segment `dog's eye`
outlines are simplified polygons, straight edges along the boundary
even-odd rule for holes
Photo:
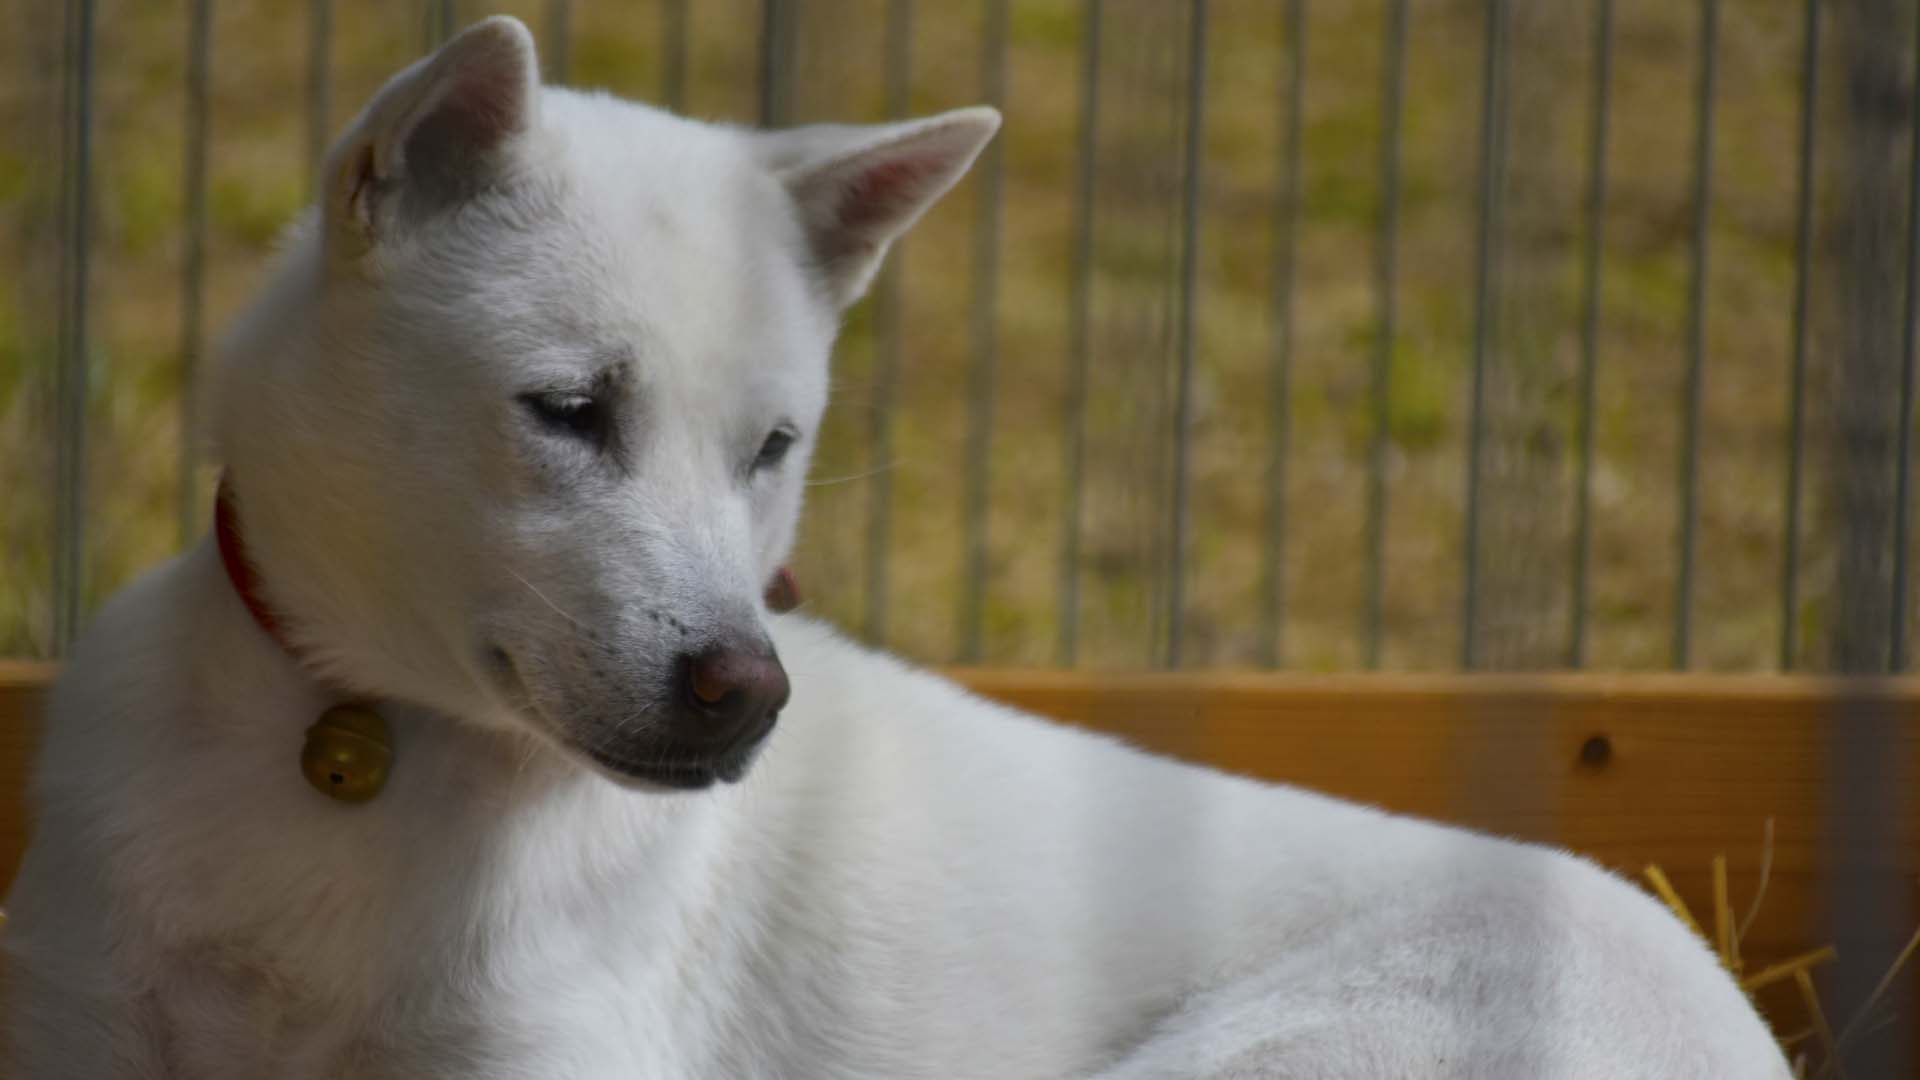
[[[794,433],[785,429],[776,429],[769,434],[757,453],[752,465],[752,471],[756,472],[776,466],[785,458],[795,440]]]
[[[559,433],[586,439],[597,439],[602,435],[605,422],[605,412],[600,402],[588,395],[569,392],[538,392],[521,395],[520,400],[543,425]]]

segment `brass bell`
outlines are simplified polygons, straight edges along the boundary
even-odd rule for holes
[[[392,752],[386,723],[378,713],[364,706],[347,704],[330,708],[307,730],[301,757],[302,770],[309,784],[323,794],[342,802],[359,803],[371,800],[382,790],[390,767]]]

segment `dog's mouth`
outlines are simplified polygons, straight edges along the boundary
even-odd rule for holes
[[[660,757],[632,758],[593,748],[582,748],[582,752],[595,764],[624,782],[637,782],[679,790],[701,790],[719,783],[735,783],[743,777],[758,752],[762,739],[755,739],[750,743],[720,756],[704,759],[664,756]]]
[[[765,718],[724,747],[699,749],[666,741],[657,746],[644,746],[623,750],[602,745],[576,744],[581,752],[597,766],[622,781],[635,781],[681,790],[697,790],[709,787],[717,782],[731,784],[739,781],[753,763],[777,722],[777,714],[769,713]]]

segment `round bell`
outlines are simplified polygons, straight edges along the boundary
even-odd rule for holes
[[[360,705],[340,705],[329,709],[307,730],[301,758],[302,771],[310,785],[323,794],[342,802],[359,803],[373,799],[382,790],[390,767],[392,752],[386,723],[376,711]]]

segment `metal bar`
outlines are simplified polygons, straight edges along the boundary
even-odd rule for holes
[[[1291,370],[1293,358],[1294,303],[1302,150],[1302,107],[1305,86],[1306,0],[1288,0],[1283,12],[1286,78],[1280,118],[1278,177],[1273,240],[1273,337],[1269,376],[1270,398],[1270,427],[1264,557],[1265,577],[1261,623],[1261,659],[1270,668],[1284,664],[1285,558],[1288,458],[1291,428]]]
[[[797,0],[762,0],[761,64],[760,69],[760,122],[763,127],[781,127],[791,122],[792,73],[794,24]]]
[[[453,35],[458,21],[457,0],[427,0],[425,14],[424,51],[431,52],[447,42]]]
[[[1595,401],[1601,315],[1608,145],[1613,54],[1613,0],[1596,0],[1595,61],[1591,120],[1586,226],[1587,248],[1583,273],[1583,314],[1577,415],[1576,420],[1578,455],[1568,659],[1569,667],[1583,668],[1587,660],[1587,616],[1590,605],[1592,550],[1592,478],[1595,449]]]
[[[890,257],[881,269],[876,288],[873,396],[869,418],[869,467],[872,479],[868,505],[864,634],[876,646],[885,642],[888,593],[888,559],[891,529],[893,448],[892,421],[900,366],[902,307],[902,243],[896,240]],[[910,106],[912,0],[889,0],[885,38],[885,78],[888,116],[896,119],[904,116]]]
[[[1793,303],[1789,398],[1789,459],[1785,500],[1784,549],[1781,577],[1781,619],[1779,666],[1784,672],[1796,666],[1799,598],[1800,533],[1804,465],[1805,393],[1809,328],[1810,269],[1814,236],[1815,167],[1819,102],[1820,0],[1806,0],[1804,17],[1800,141],[1797,199],[1795,294]]]
[[[307,124],[307,188],[309,199],[318,195],[321,171],[330,139],[331,61],[332,32],[331,27],[331,0],[311,0],[309,7],[308,35]]]
[[[545,35],[543,52],[546,62],[546,81],[557,84],[564,84],[570,80],[572,33],[572,0],[547,0]]]
[[[74,641],[82,617],[85,581],[85,534],[89,311],[95,27],[95,0],[70,0],[66,6],[64,101],[63,233],[60,344],[56,383],[58,426],[56,452],[53,643],[56,653],[63,653]]]
[[[663,6],[663,39],[665,52],[663,97],[669,109],[678,112],[685,112],[688,75],[688,62],[690,31],[688,0],[668,0]]]
[[[1073,221],[1073,250],[1069,274],[1069,372],[1065,406],[1066,456],[1064,472],[1065,505],[1059,577],[1056,658],[1061,667],[1073,667],[1077,657],[1081,536],[1084,493],[1084,471],[1090,331],[1099,113],[1099,88],[1103,5],[1101,0],[1085,0],[1080,109]]]
[[[1391,387],[1393,352],[1397,338],[1397,269],[1401,191],[1403,114],[1409,0],[1391,0],[1388,10],[1383,65],[1384,72],[1381,164],[1382,198],[1376,255],[1376,290],[1380,312],[1371,376],[1373,430],[1369,458],[1366,521],[1367,579],[1361,650],[1366,668],[1379,668],[1383,649],[1386,540],[1388,505],[1387,472],[1391,435]]]
[[[1691,661],[1692,616],[1698,523],[1699,452],[1705,352],[1707,348],[1706,305],[1710,258],[1711,194],[1718,17],[1718,0],[1700,0],[1700,58],[1694,173],[1694,207],[1693,268],[1689,292],[1689,358],[1683,393],[1680,530],[1673,652],[1675,669],[1686,669]]]
[[[1472,367],[1464,551],[1464,591],[1462,625],[1462,667],[1471,671],[1480,665],[1478,623],[1480,557],[1481,476],[1485,437],[1486,370],[1497,327],[1497,270],[1503,176],[1508,8],[1505,0],[1488,0],[1484,50],[1479,195],[1476,241],[1475,294],[1476,309],[1471,362]]]
[[[1902,325],[1902,353],[1897,437],[1896,484],[1893,520],[1892,579],[1888,671],[1898,674],[1907,667],[1908,610],[1912,599],[1909,581],[1910,551],[1912,444],[1913,440],[1916,363],[1916,319],[1920,317],[1920,77],[1913,82],[1913,100],[1910,110],[1910,142],[1908,222],[1905,302]],[[1914,55],[1920,63],[1920,18],[1916,18]]]
[[[192,0],[189,23],[185,129],[185,247],[182,275],[180,365],[180,442],[178,452],[176,506],[179,543],[184,547],[200,534],[202,527],[198,496],[196,438],[198,424],[195,405],[198,366],[203,344],[205,250],[207,230],[208,107],[212,0]]]
[[[1190,464],[1193,417],[1193,384],[1197,347],[1196,311],[1199,299],[1198,266],[1200,255],[1199,209],[1203,184],[1208,18],[1208,0],[1191,0],[1189,21],[1188,84],[1181,228],[1181,273],[1178,312],[1178,379],[1176,387],[1175,439],[1172,484],[1172,542],[1169,550],[1165,667],[1180,668],[1183,660],[1185,612],[1185,577],[1190,554],[1192,525]]]
[[[967,473],[964,513],[965,541],[963,603],[960,633],[960,662],[975,663],[981,655],[989,552],[990,449],[993,424],[993,404],[997,357],[997,310],[1004,175],[1003,140],[995,139],[988,145],[979,164],[975,224],[971,327],[973,354],[970,376],[966,455]],[[997,107],[1005,104],[1008,27],[1008,0],[987,0],[982,57],[982,92],[987,102]]]

